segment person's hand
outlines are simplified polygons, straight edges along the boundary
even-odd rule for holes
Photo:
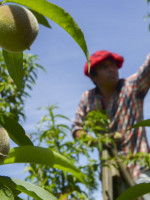
[[[74,133],[74,137],[79,138],[80,138],[84,135],[88,135],[89,134],[85,131],[83,130],[78,130]]]
[[[87,142],[88,146],[93,147],[97,145],[97,141],[95,141],[95,139],[87,132],[83,130],[77,130],[74,135],[74,137],[79,138],[84,138],[84,140],[87,136]]]

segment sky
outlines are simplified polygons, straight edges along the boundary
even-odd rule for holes
[[[150,10],[150,4],[147,4],[146,1],[136,0],[128,0],[124,1],[116,0],[107,0],[103,1],[99,0],[56,0],[49,1],[61,7],[71,15],[80,27],[84,35],[90,55],[98,50],[109,50],[124,56],[124,62],[123,67],[119,70],[120,78],[125,78],[136,72],[145,60],[147,55],[150,51],[150,32],[148,28],[150,19],[144,20]],[[86,61],[86,57],[78,45],[68,33],[48,18],[48,20],[53,29],[49,29],[41,25],[40,26],[39,33],[35,41],[31,47],[31,50],[25,53],[37,54],[38,58],[38,63],[45,67],[46,73],[38,69],[38,78],[36,84],[30,92],[31,97],[26,100],[25,109],[26,121],[22,123],[23,128],[28,132],[31,132],[35,127],[37,123],[43,115],[43,111],[39,111],[38,108],[42,106],[46,106],[56,104],[59,106],[58,113],[62,114],[68,117],[72,120],[74,118],[75,112],[83,92],[94,87],[94,86],[90,79],[83,75],[83,68]],[[24,179],[22,172],[24,168],[22,164],[13,165],[1,166],[1,174]],[[146,119],[150,118],[150,114],[149,110],[150,104],[150,95],[148,94],[145,100],[144,109],[144,118]],[[147,136],[150,144],[150,130],[147,128]],[[99,196],[95,199],[98,200]]]

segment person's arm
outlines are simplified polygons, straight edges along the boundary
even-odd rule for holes
[[[87,135],[88,133],[86,131],[82,130],[78,130],[74,132],[73,136],[77,138],[81,138],[83,135]]]
[[[97,144],[97,142],[93,142],[93,137],[85,130],[83,130],[83,123],[85,119],[87,113],[86,110],[88,109],[86,109],[88,102],[88,97],[89,93],[87,90],[82,96],[78,107],[76,113],[74,121],[73,119],[72,129],[72,133],[74,138],[82,138],[86,135],[89,140],[87,142],[89,146],[92,146]]]
[[[150,87],[150,54],[148,54],[146,58],[146,60],[143,65],[139,68],[138,72],[129,77],[127,80],[132,82],[133,84],[132,92],[136,91],[138,94],[139,95],[144,98],[144,96],[145,96],[147,92]]]
[[[83,130],[83,123],[85,119],[87,113],[86,112],[86,104],[88,100],[88,92],[84,92],[81,98],[80,102],[76,111],[75,117],[73,121],[72,127],[72,131],[73,137],[77,137],[80,138],[82,134],[87,134],[87,132]]]

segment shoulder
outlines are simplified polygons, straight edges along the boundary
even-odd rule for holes
[[[83,94],[82,92],[81,98],[81,102],[82,104],[86,104],[91,101],[92,101],[93,98],[95,98],[96,90],[96,88],[92,88],[94,89],[86,90]]]
[[[96,88],[92,88],[94,89],[86,90],[82,95],[82,97],[86,97],[93,96],[96,92]]]

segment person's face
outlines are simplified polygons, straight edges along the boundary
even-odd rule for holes
[[[96,66],[96,76],[92,77],[92,79],[96,84],[98,86],[109,86],[116,85],[119,79],[118,68],[116,62],[111,59],[107,59],[105,60],[101,63]]]

